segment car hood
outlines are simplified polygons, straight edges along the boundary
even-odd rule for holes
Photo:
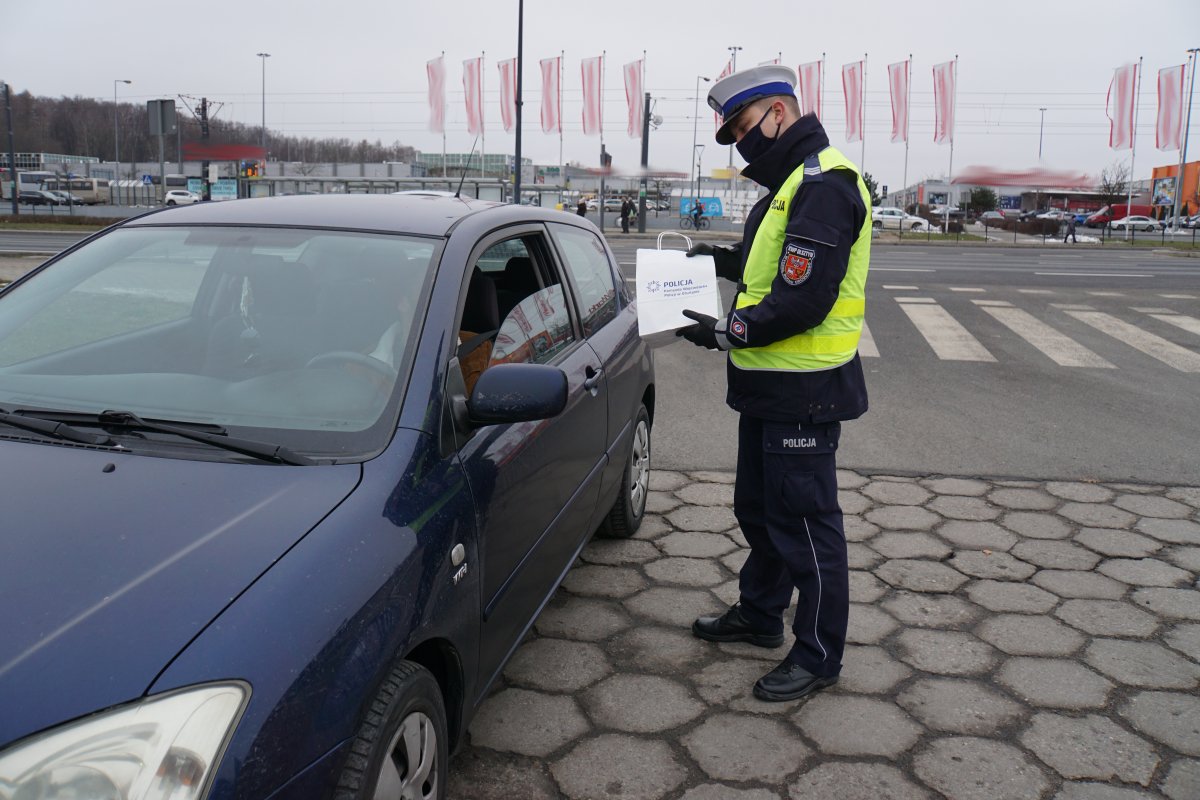
[[[0,746],[60,722],[140,697],[172,659],[220,612],[352,491],[361,477],[360,465],[300,467],[209,462],[118,454],[53,445],[0,441],[0,547],[0,710]]]

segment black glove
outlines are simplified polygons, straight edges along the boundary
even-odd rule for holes
[[[714,254],[714,248],[712,245],[705,243],[700,243],[692,246],[686,253],[686,257],[693,257],[698,255],[709,256]]]
[[[692,343],[710,350],[718,350],[723,349],[716,339],[715,327],[717,320],[710,316],[689,310],[684,310],[682,314],[690,319],[696,320],[696,324],[683,327],[676,331],[676,336],[685,338]]]
[[[706,243],[700,243],[692,246],[686,253],[686,257],[702,256],[706,255],[714,257],[717,276],[737,282],[740,278],[741,263],[740,254],[731,248],[716,246]]]

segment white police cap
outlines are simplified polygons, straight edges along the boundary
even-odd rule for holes
[[[724,122],[716,134],[717,144],[728,145],[734,142],[731,125],[741,111],[750,103],[762,97],[781,95],[795,95],[794,88],[798,80],[795,73],[790,67],[775,65],[765,65],[733,73],[714,84],[708,94],[707,103],[714,111],[723,117]]]

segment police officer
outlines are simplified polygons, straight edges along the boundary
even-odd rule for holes
[[[765,701],[794,701],[837,682],[849,613],[847,553],[836,482],[835,457],[842,421],[857,418],[867,410],[867,393],[857,347],[862,327],[871,235],[870,196],[856,166],[833,147],[815,115],[802,116],[794,93],[795,75],[788,67],[762,66],[730,75],[713,85],[707,101],[725,120],[716,137],[718,144],[735,144],[748,165],[742,173],[769,190],[747,216],[742,243],[728,248],[699,243],[687,255],[713,255],[719,276],[738,282],[737,300],[721,320],[690,311],[684,313],[697,322],[676,332],[699,347],[728,351],[728,404],[741,414],[734,511],[751,550],[740,574],[740,600],[721,616],[697,618],[692,629],[699,638],[719,642],[741,641],[771,649],[783,643],[783,613],[798,590],[793,645],[783,662],[756,682],[753,694]]]

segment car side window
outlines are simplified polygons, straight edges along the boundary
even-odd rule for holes
[[[616,317],[617,311],[616,289],[612,269],[607,252],[598,237],[589,231],[566,225],[552,224],[554,236],[563,254],[565,266],[576,288],[582,322],[585,335],[590,336]]]

